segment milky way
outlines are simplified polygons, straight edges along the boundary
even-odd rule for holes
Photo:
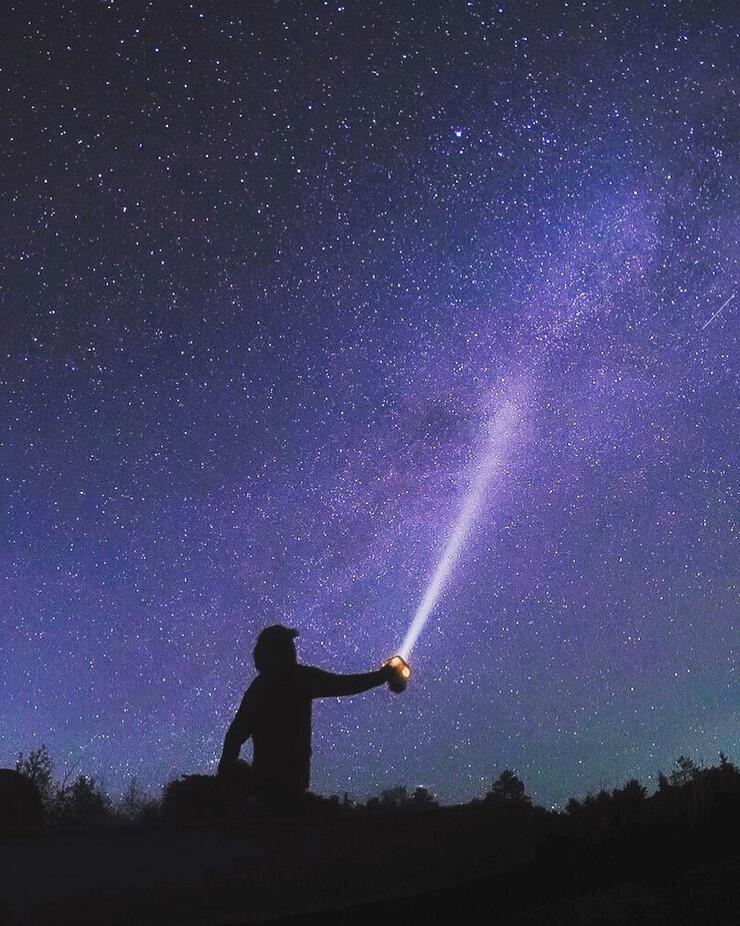
[[[396,784],[426,784],[446,800],[470,799],[507,765],[516,769],[537,799],[550,803],[637,775],[647,783],[682,752],[707,761],[738,754],[737,612],[737,164],[736,53],[730,4],[401,2],[60,2],[7,3],[2,38],[3,161],[0,352],[0,765],[46,742],[61,772],[74,768],[102,778],[115,793],[133,774],[152,788],[184,772],[213,770],[227,723],[253,673],[250,648],[260,627],[279,621],[299,628],[302,659],[340,672],[374,668],[397,650],[455,523],[498,398],[512,382],[527,382],[526,406],[490,503],[482,504],[413,656],[410,689],[396,698],[383,690],[315,707],[314,790],[364,796]]]

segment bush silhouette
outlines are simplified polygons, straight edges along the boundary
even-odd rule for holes
[[[32,779],[15,770],[9,769],[0,769],[0,834],[12,833],[26,829],[32,829],[43,826],[43,806],[38,786]]]
[[[62,787],[57,793],[54,808],[55,819],[59,825],[67,827],[93,827],[118,822],[119,818],[114,809],[111,799],[95,779],[80,774],[70,786]]]
[[[150,797],[145,789],[141,787],[137,779],[133,777],[124,793],[118,806],[118,813],[125,821],[135,824],[150,824],[156,822],[159,817],[159,802]]]
[[[45,816],[49,815],[52,810],[57,793],[57,788],[53,780],[54,765],[46,746],[42,745],[36,749],[31,751],[27,757],[20,753],[16,762],[16,771],[34,783],[38,791]]]
[[[235,770],[229,776],[186,775],[169,783],[165,789],[161,808],[164,819],[175,824],[185,824],[194,822],[234,820],[254,813],[255,803],[251,785],[251,768],[247,763],[239,761]]]
[[[411,809],[420,811],[433,809],[440,805],[432,793],[425,786],[418,786],[414,789],[409,802]]]
[[[282,805],[278,799],[266,805],[253,792],[250,766],[242,761],[228,776],[188,775],[167,784],[161,802],[150,797],[134,778],[116,805],[97,780],[80,774],[71,782],[54,783],[54,764],[44,745],[17,760],[16,771],[4,770],[0,791],[0,818],[41,822],[42,810],[48,826],[83,829],[123,823],[133,826],[237,822],[269,814],[332,816],[338,815],[437,813],[439,806],[433,794],[422,785],[412,791],[401,785],[387,789],[361,804],[350,799],[307,794],[300,804]],[[657,790],[649,796],[647,788],[634,778],[617,788],[569,800],[563,812],[547,811],[533,804],[522,781],[512,769],[505,768],[483,796],[460,808],[502,825],[501,832],[514,834],[518,829],[544,846],[559,844],[559,853],[577,858],[596,847],[657,844],[656,840],[668,840],[667,857],[671,857],[671,845],[678,833],[724,832],[733,820],[740,826],[740,771],[725,755],[721,753],[718,765],[704,769],[685,756],[680,756],[668,774],[659,773]],[[709,851],[705,836],[688,843],[695,852]]]
[[[602,923],[597,907],[602,904],[610,922],[656,922],[650,917],[665,904],[666,914],[659,923],[735,922],[716,915],[715,892],[735,911],[733,888],[727,886],[737,871],[736,833],[740,830],[740,771],[723,753],[715,766],[704,768],[683,755],[666,774],[661,773],[657,790],[651,794],[637,779],[569,801],[564,811],[547,811],[532,801],[521,778],[511,769],[504,769],[477,801],[443,808],[425,786],[388,788],[362,805],[349,798],[307,795],[300,804],[262,803],[253,790],[250,766],[243,762],[229,776],[186,775],[168,784],[160,805],[132,778],[116,806],[99,783],[83,775],[57,786],[49,753],[41,749],[19,759],[19,771],[0,772],[0,822],[4,807],[3,779],[11,776],[36,796],[37,811],[44,800],[50,811],[50,826],[88,830],[111,824],[143,827],[152,823],[170,832],[162,842],[175,850],[162,866],[171,865],[178,852],[176,833],[180,827],[217,827],[202,843],[269,847],[250,876],[241,865],[233,878],[228,869],[230,854],[209,859],[215,878],[201,889],[188,883],[195,901],[207,907],[221,891],[239,893],[244,879],[257,891],[262,878],[275,881],[279,893],[284,880],[296,871],[333,890],[336,878],[354,886],[357,877],[386,878],[389,855],[402,880],[417,889],[407,917],[410,922],[423,922]],[[148,834],[121,840],[122,854],[138,852]],[[398,899],[379,902],[378,917],[398,915]],[[246,823],[224,840],[221,826]],[[297,880],[294,899],[299,910],[304,884]],[[198,831],[186,845],[200,845],[202,834]],[[321,826],[305,828],[305,821],[316,818]],[[638,890],[647,900],[631,905]],[[279,826],[273,827],[274,814],[283,815]],[[349,893],[342,895],[355,913]],[[163,902],[154,889],[154,902]]]

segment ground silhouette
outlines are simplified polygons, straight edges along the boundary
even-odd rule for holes
[[[277,916],[294,923],[312,922],[317,910],[339,922],[402,915],[406,922],[529,923],[609,923],[734,924],[740,903],[740,858],[735,834],[740,830],[740,771],[724,754],[712,767],[700,767],[683,756],[659,781],[654,794],[634,779],[617,788],[571,799],[561,812],[536,806],[513,769],[503,770],[484,795],[465,805],[441,808],[428,789],[392,788],[364,802],[306,794],[300,805],[265,806],[251,786],[252,769],[240,761],[232,776],[186,776],[168,784],[160,801],[149,796],[132,781],[121,800],[114,802],[96,782],[83,776],[56,784],[49,752],[42,748],[19,760],[14,780],[22,778],[38,797],[46,823],[30,813],[20,826],[18,808],[8,815],[9,791],[0,791],[0,821],[8,837],[0,847],[0,870],[13,873],[0,892],[0,923],[129,922],[154,923],[186,916],[193,922],[250,922]],[[33,891],[22,891],[23,879],[33,878]]]

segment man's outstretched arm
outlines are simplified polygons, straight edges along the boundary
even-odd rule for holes
[[[251,734],[252,730],[252,724],[246,694],[235,716],[226,733],[222,753],[218,767],[218,774],[223,774],[234,768],[238,760],[241,747]]]
[[[361,693],[384,684],[394,675],[394,671],[386,666],[372,672],[352,674],[336,674],[312,667],[305,667],[305,682],[310,697],[314,698],[347,696]]]

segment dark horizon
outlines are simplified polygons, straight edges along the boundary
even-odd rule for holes
[[[737,604],[737,254],[733,197],[737,169],[734,31],[730,5],[437,3],[177,3],[10,3],[4,14],[2,104],[5,118],[0,383],[0,767],[44,743],[59,767],[82,770],[119,792],[133,776],[151,790],[182,774],[214,771],[226,729],[253,674],[251,647],[266,624],[298,626],[300,660],[339,673],[371,671],[398,652],[459,515],[498,412],[516,394],[521,413],[477,500],[469,532],[413,653],[409,689],[397,698],[384,690],[315,707],[312,790],[363,797],[400,784],[423,784],[447,804],[471,799],[505,768],[514,768],[544,807],[636,778],[647,784],[687,749],[698,762],[738,757]]]
[[[370,806],[395,794],[404,794],[409,800],[419,791],[437,807],[451,809],[473,806],[487,798],[496,787],[496,783],[512,775],[519,781],[530,805],[542,810],[564,813],[571,802],[588,803],[600,794],[618,792],[636,782],[642,787],[647,797],[654,797],[668,781],[676,788],[690,783],[692,777],[724,767],[739,768],[735,757],[722,750],[710,761],[696,760],[684,749],[667,767],[657,769],[653,780],[643,780],[632,775],[617,783],[602,782],[597,786],[582,792],[572,793],[560,804],[544,804],[530,788],[528,782],[520,778],[516,769],[504,768],[484,782],[478,792],[461,801],[449,802],[423,783],[399,782],[378,792],[359,795],[347,791],[323,794],[310,789],[307,800],[339,800],[358,807]],[[77,780],[84,779],[89,787],[104,800],[109,811],[113,814],[119,813],[126,802],[126,795],[135,793],[141,805],[161,805],[171,787],[192,778],[215,780],[214,769],[188,769],[153,789],[135,777],[130,778],[121,792],[111,792],[105,779],[88,774],[84,768],[66,769],[60,768],[46,746],[42,744],[28,753],[19,753],[11,767],[36,783],[40,757],[42,766],[50,761],[48,781],[52,792],[63,798]],[[249,774],[251,763],[243,758],[239,760],[241,770],[237,778],[237,788],[245,788],[245,794],[251,794],[248,780],[239,784],[240,779]]]
[[[304,794],[298,805],[286,790],[277,804],[253,791],[254,777],[245,767],[237,774],[187,777],[169,784],[161,802],[151,802],[133,789],[118,808],[84,777],[58,788],[51,782],[49,756],[39,752],[20,765],[19,772],[0,771],[0,865],[7,874],[0,899],[13,923],[174,922],[184,916],[197,923],[260,922],[283,915],[292,923],[378,921],[402,909],[407,923],[449,922],[490,923],[493,916],[517,924],[583,923],[604,926],[609,923],[735,924],[740,896],[736,834],[739,822],[740,771],[725,755],[712,768],[700,768],[682,756],[652,796],[634,779],[621,788],[568,802],[565,812],[554,813],[533,804],[522,781],[508,769],[500,775],[482,799],[464,806],[440,808],[428,793],[394,788],[363,806]]]

